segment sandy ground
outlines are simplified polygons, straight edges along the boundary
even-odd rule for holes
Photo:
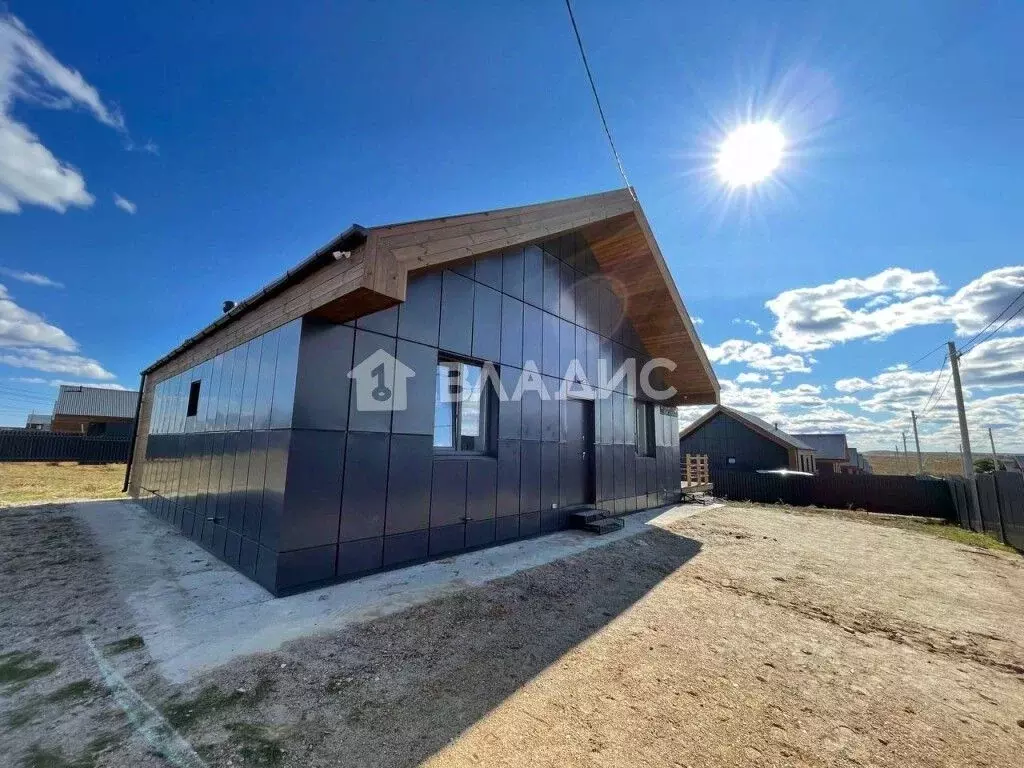
[[[0,462],[0,505],[51,502],[67,500],[96,499],[123,497],[122,490],[126,464],[80,464],[76,462]]]
[[[209,765],[354,766],[462,765],[843,766],[1019,766],[1024,749],[1024,565],[1019,557],[912,532],[838,517],[751,507],[718,509],[336,633],[294,641],[277,652],[239,659],[180,687],[157,676],[144,648],[132,648],[132,628],[84,529],[62,511],[0,511],[0,639],[0,752],[22,765],[125,766],[161,764],[106,691],[81,636],[94,637],[105,658],[174,725]]]

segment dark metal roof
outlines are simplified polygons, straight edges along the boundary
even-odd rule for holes
[[[27,416],[26,425],[27,426],[35,424],[49,426],[52,420],[52,416],[48,414],[39,414],[31,413]]]
[[[815,456],[816,460],[831,460],[848,461],[846,434],[841,433],[835,434],[799,434],[797,437],[814,448],[817,452]]]
[[[71,416],[92,416],[133,419],[135,415],[136,405],[139,393],[135,391],[73,385],[61,385],[53,412],[54,416],[62,415]]]
[[[680,438],[684,437],[691,433],[718,413],[723,413],[753,428],[778,443],[786,447],[806,451],[813,451],[814,448],[762,419],[752,414],[721,405],[717,405],[702,417],[681,431]]]
[[[350,250],[366,240],[367,230],[359,225],[354,224],[347,229],[298,265],[254,294],[239,302],[229,311],[224,313],[214,321],[142,371],[143,376],[150,373],[245,313],[302,280],[333,258],[332,253],[336,250]]]

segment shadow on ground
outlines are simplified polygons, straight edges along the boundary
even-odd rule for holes
[[[656,527],[632,537],[474,588],[336,633],[292,642],[278,652],[239,659],[165,699],[164,711],[206,757],[219,764],[231,757],[254,760],[254,752],[285,765],[416,765],[431,756],[572,650],[638,604],[655,586],[699,553],[700,543]],[[543,722],[544,713],[528,713]]]

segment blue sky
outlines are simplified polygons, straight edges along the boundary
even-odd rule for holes
[[[0,423],[19,424],[28,410],[49,410],[56,380],[136,386],[139,370],[218,315],[221,300],[249,295],[353,222],[368,225],[536,202],[622,186],[596,115],[563,4],[558,0],[518,3],[329,3],[216,5],[8,2],[0,37]],[[845,428],[862,448],[889,447],[935,387],[942,351],[903,369],[948,338],[966,343],[1023,289],[1024,153],[1020,149],[1024,54],[1018,40],[1024,9],[1013,3],[623,3],[577,1],[577,17],[617,145],[723,386],[723,399],[793,429]],[[963,358],[976,450],[986,426],[995,426],[1001,447],[1024,450],[1024,313]],[[713,170],[716,148],[728,130],[747,119],[775,119],[787,136],[787,154],[777,176],[749,193],[728,194]],[[956,448],[951,387],[923,421],[926,449]]]

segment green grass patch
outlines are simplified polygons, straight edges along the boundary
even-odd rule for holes
[[[105,644],[104,649],[104,654],[109,656],[137,650],[143,648],[145,644],[143,638],[137,634]]]
[[[268,728],[262,725],[239,722],[225,724],[226,730],[230,733],[229,743],[243,759],[245,765],[272,766],[279,765],[283,760],[284,752],[278,739],[274,738]]]
[[[37,661],[40,654],[38,651],[15,651],[0,654],[0,684],[22,687],[30,680],[53,673],[58,666],[57,662],[49,661]]]
[[[225,692],[215,685],[205,686],[193,699],[179,700],[173,699],[163,706],[164,717],[177,729],[186,728],[196,721],[229,708],[243,698],[244,694],[237,691]]]

